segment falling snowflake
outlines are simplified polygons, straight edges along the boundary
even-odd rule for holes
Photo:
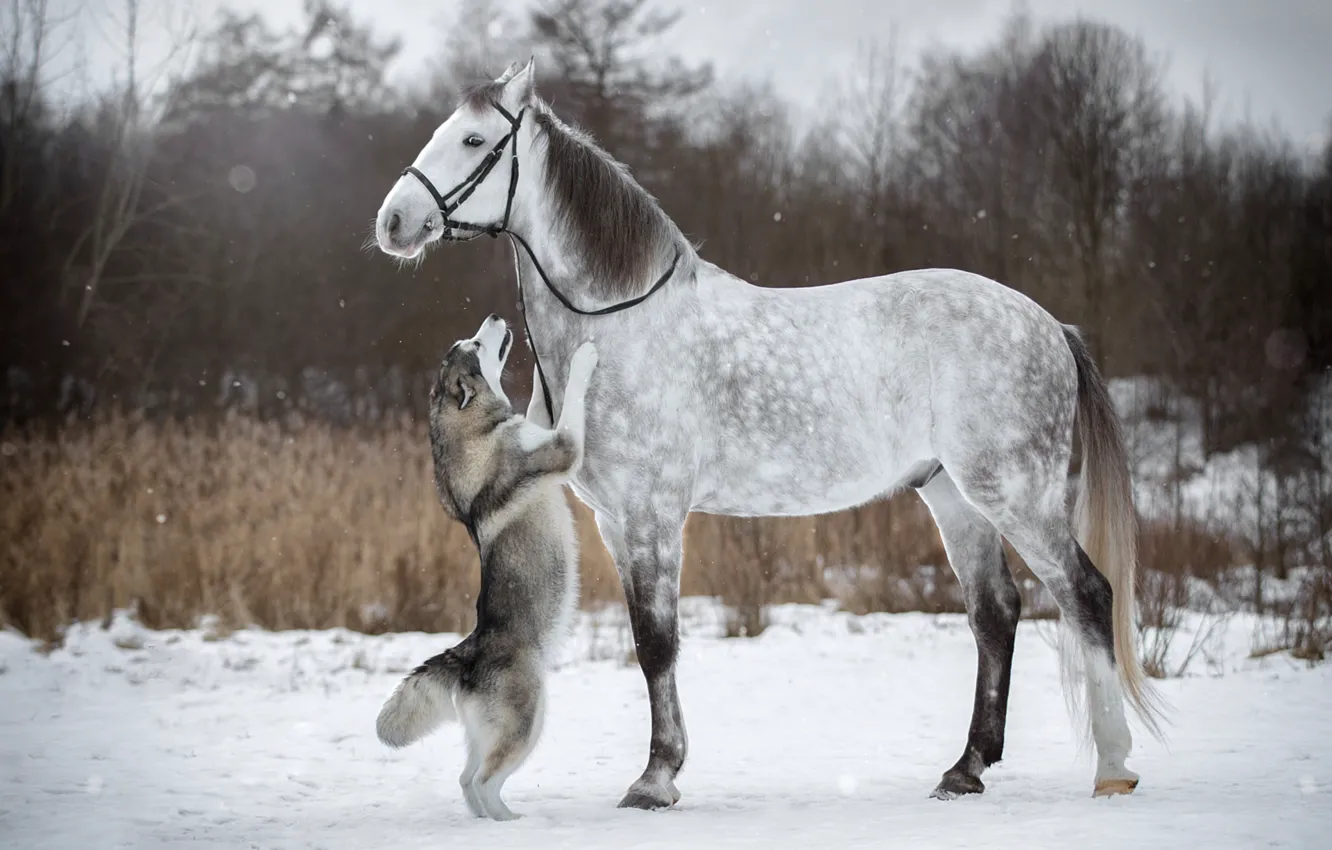
[[[257,184],[257,176],[254,170],[246,165],[236,165],[228,172],[228,181],[232,188],[239,193],[245,194],[253,190]]]

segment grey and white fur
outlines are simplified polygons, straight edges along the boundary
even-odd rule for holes
[[[402,681],[382,708],[377,721],[378,738],[391,747],[403,747],[425,736],[447,720],[460,720],[466,732],[467,761],[459,779],[467,806],[474,815],[505,821],[517,817],[500,798],[503,783],[526,759],[539,739],[544,712],[544,676],[567,632],[578,595],[578,556],[575,524],[562,487],[583,460],[584,400],[597,360],[596,348],[588,341],[573,354],[559,422],[552,431],[515,413],[499,382],[513,338],[502,319],[492,314],[473,338],[455,343],[443,361],[430,395],[429,429],[437,491],[447,512],[466,526],[480,552],[481,581],[475,630],[457,645],[425,661]]]

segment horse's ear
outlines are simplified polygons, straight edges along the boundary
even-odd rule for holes
[[[533,101],[535,94],[535,59],[533,55],[525,66],[520,66],[516,61],[501,79],[504,85],[504,92],[503,99],[507,105],[515,110],[520,109]]]

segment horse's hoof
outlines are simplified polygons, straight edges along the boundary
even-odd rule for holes
[[[678,803],[681,798],[681,793],[673,780],[668,783],[668,790],[672,799],[672,804]]]
[[[960,772],[951,771],[944,774],[941,781],[931,794],[931,798],[942,800],[951,800],[964,795],[984,793],[985,787],[982,781],[977,777]]]
[[[669,808],[679,799],[678,792],[672,788],[668,789],[647,788],[636,784],[627,793],[617,806],[621,808],[631,808],[645,810],[657,810]]]
[[[1102,797],[1129,794],[1133,793],[1139,782],[1139,778],[1111,778],[1096,781],[1093,796]]]

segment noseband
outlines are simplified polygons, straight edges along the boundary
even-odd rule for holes
[[[526,106],[514,116],[496,101],[490,104],[510,123],[510,130],[497,142],[473,171],[446,194],[441,195],[430,180],[417,167],[409,166],[399,176],[412,175],[430,192],[443,216],[443,226],[452,229],[472,232],[475,236],[463,238],[443,236],[450,241],[465,241],[483,234],[496,238],[502,233],[509,235],[523,247],[544,284],[563,306],[571,312],[585,316],[599,316],[611,314],[636,306],[661,289],[675,272],[681,253],[677,246],[671,265],[646,293],[635,298],[596,310],[583,310],[572,303],[552,282],[525,239],[508,227],[513,201],[518,184],[519,168],[517,135],[526,111]],[[502,157],[504,150],[511,142],[513,146],[510,154],[511,172],[503,219],[498,224],[482,225],[454,220],[452,216],[488,176]],[[524,329],[533,353],[548,415],[553,425],[555,421],[549,390],[528,322],[524,296],[520,278],[519,296],[523,314]]]

